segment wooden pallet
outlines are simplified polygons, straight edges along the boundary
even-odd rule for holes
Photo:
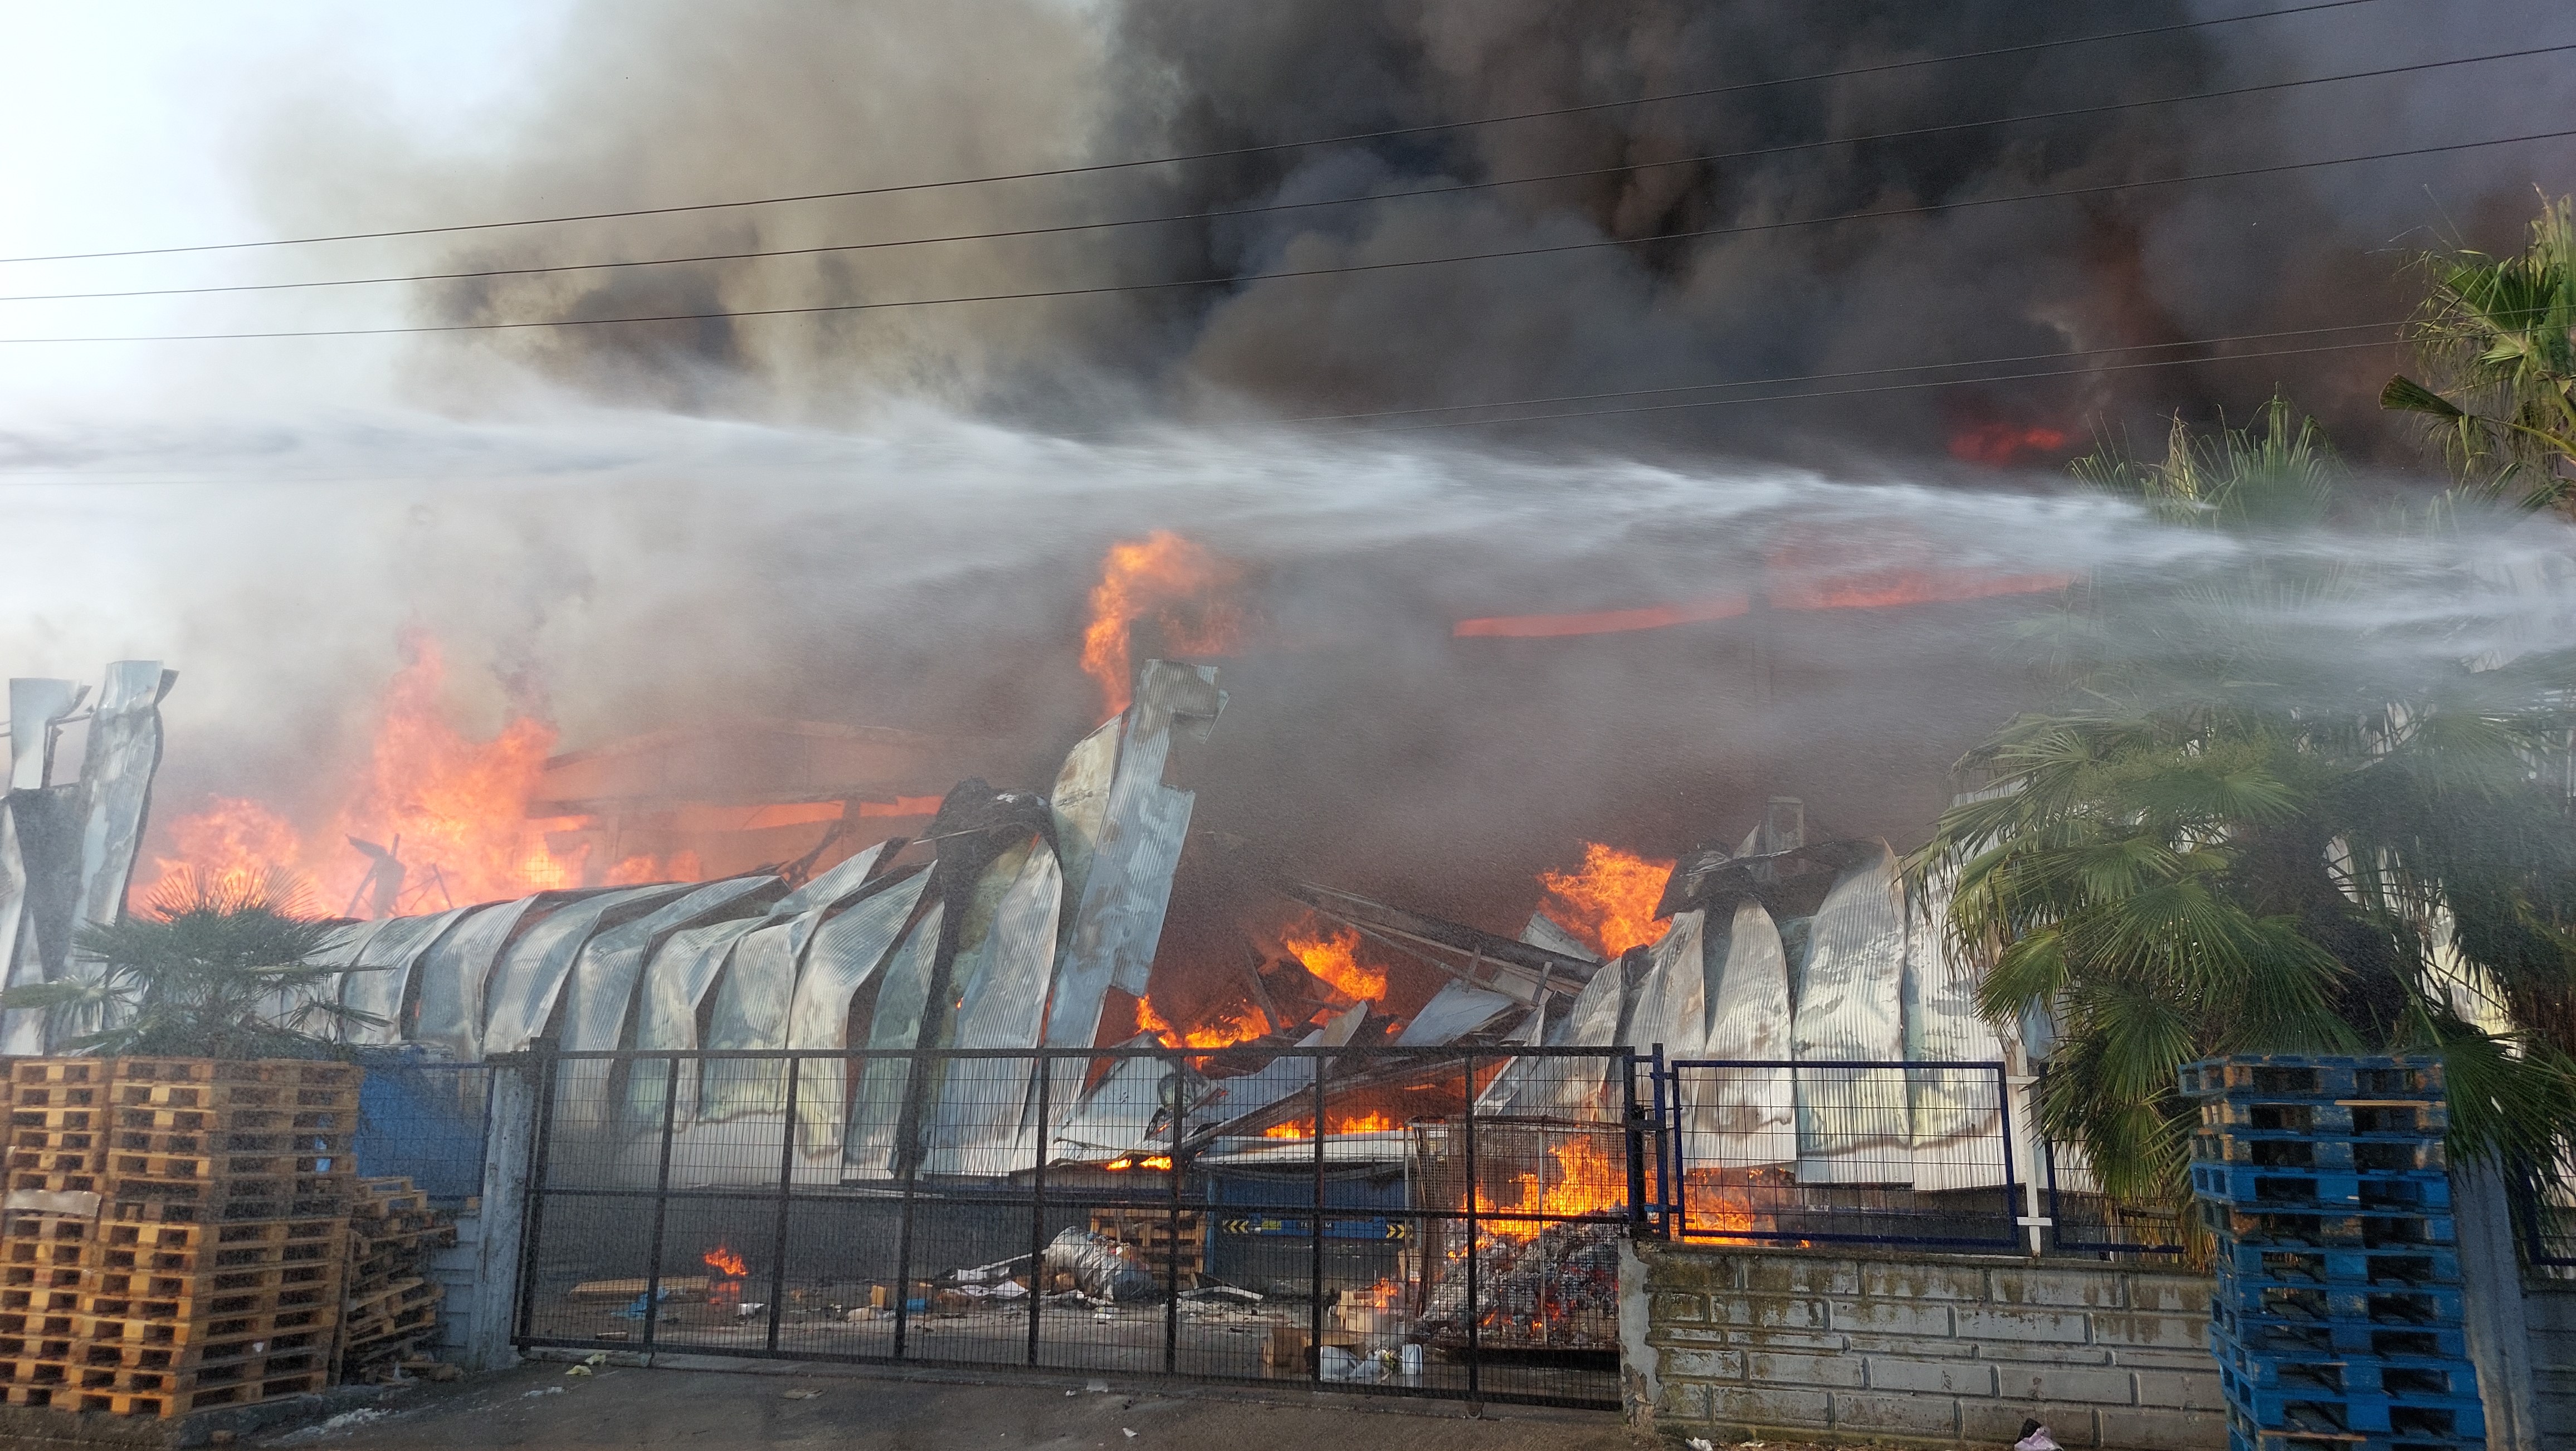
[[[93,1090],[84,1085],[63,1092],[58,1102],[52,1089],[30,1090],[30,1101],[9,1104],[7,1121],[12,1134],[27,1130],[102,1132],[112,1121],[113,1115],[104,1103],[93,1101]]]
[[[166,1392],[87,1390],[70,1387],[6,1387],[8,1404],[77,1411],[94,1411],[116,1416],[145,1416],[165,1419],[221,1406],[234,1406],[320,1391],[328,1384],[325,1371],[309,1370],[252,1381]]]
[[[43,1088],[59,1085],[103,1085],[111,1077],[114,1060],[91,1057],[17,1059],[9,1063],[6,1079],[14,1103],[16,1092],[23,1087]]]
[[[352,1219],[384,1220],[402,1216],[423,1216],[430,1213],[427,1192],[414,1187],[409,1178],[361,1178],[352,1208]]]
[[[107,1313],[85,1313],[75,1317],[76,1334],[93,1343],[172,1347],[219,1343],[247,1338],[268,1338],[311,1331],[329,1331],[336,1327],[339,1311],[336,1295],[330,1303],[278,1305],[265,1310],[209,1316],[191,1321]]]

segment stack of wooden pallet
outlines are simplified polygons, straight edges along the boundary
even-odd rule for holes
[[[25,1060],[11,1066],[9,1206],[0,1229],[11,1283],[0,1287],[0,1337],[34,1353],[9,1364],[8,1397],[14,1403],[157,1417],[317,1390],[328,1383],[332,1333],[340,1313],[354,1172],[350,1158],[360,1070],[339,1063],[129,1058],[116,1060]],[[79,1088],[91,1090],[83,1129],[74,1129]]]
[[[340,1327],[337,1378],[344,1381],[380,1379],[417,1362],[416,1355],[436,1336],[438,1308],[445,1287],[426,1277],[428,1255],[454,1239],[453,1221],[430,1210],[426,1194],[406,1178],[361,1179],[352,1207],[344,1316]]]
[[[1124,1245],[1135,1259],[1159,1277],[1164,1275],[1177,1247],[1177,1268],[1184,1288],[1195,1283],[1205,1270],[1204,1222],[1200,1210],[1183,1210],[1176,1218],[1166,1209],[1137,1207],[1094,1208],[1090,1217],[1090,1232]]]

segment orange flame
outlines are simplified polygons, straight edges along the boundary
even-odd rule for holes
[[[546,846],[546,833],[580,820],[530,820],[526,814],[556,736],[551,726],[531,716],[515,716],[492,740],[473,740],[450,723],[439,700],[447,671],[436,641],[416,632],[405,637],[407,660],[387,686],[368,760],[325,830],[308,839],[271,808],[235,798],[215,798],[205,810],[172,823],[168,837],[177,854],[154,859],[160,875],[134,893],[138,903],[193,871],[200,880],[239,881],[273,868],[314,882],[327,912],[356,897],[368,875],[368,862],[345,843],[351,836],[398,848],[406,871],[401,911],[511,898],[580,883],[587,848],[559,858]],[[630,857],[611,874],[629,881],[695,877],[695,863]]]
[[[1104,1165],[1105,1169],[1112,1171],[1127,1171],[1133,1169],[1142,1169],[1151,1171],[1172,1169],[1173,1162],[1169,1155],[1150,1155],[1139,1158],[1123,1156]]]
[[[1624,1213],[1628,1206],[1625,1161],[1604,1151],[1587,1136],[1571,1136],[1551,1147],[1550,1154],[1555,1163],[1555,1173],[1534,1172],[1515,1175],[1515,1197],[1508,1202],[1491,1199],[1480,1186],[1474,1193],[1476,1214],[1567,1215]],[[1518,1242],[1537,1238],[1546,1221],[1531,1219],[1482,1220],[1479,1227],[1496,1239]]]
[[[1101,686],[1106,716],[1118,715],[1129,703],[1134,666],[1130,656],[1130,629],[1138,620],[1150,618],[1164,631],[1164,646],[1178,652],[1220,654],[1231,650],[1239,627],[1239,613],[1220,596],[1233,583],[1236,571],[1201,547],[1168,530],[1157,530],[1144,539],[1114,543],[1104,559],[1101,578],[1090,595],[1091,617],[1083,635],[1082,668]]]
[[[1187,1030],[1180,1030],[1161,1017],[1148,997],[1137,1000],[1138,1030],[1153,1034],[1168,1047],[1223,1048],[1264,1036],[1270,1030],[1267,1021],[1256,1008],[1244,1007],[1218,1014]]]
[[[1948,450],[1955,459],[1995,466],[2007,466],[2027,454],[2049,454],[2064,448],[2070,437],[2065,431],[2042,425],[2019,425],[2002,422],[1990,422],[1962,427],[1948,440]]]
[[[1668,860],[1657,861],[1599,843],[1586,842],[1582,867],[1573,873],[1542,871],[1538,879],[1548,894],[1550,914],[1605,955],[1614,957],[1632,947],[1653,942],[1662,935],[1655,909],[1675,862]]]
[[[702,1255],[702,1262],[718,1276],[729,1278],[739,1278],[747,1274],[747,1263],[744,1258],[720,1240],[719,1245]]]
[[[1385,1132],[1402,1127],[1393,1117],[1380,1110],[1363,1111],[1327,1117],[1327,1135]],[[1285,1140],[1305,1140],[1313,1137],[1312,1119],[1304,1119],[1273,1125],[1263,1131],[1264,1138]]]
[[[1678,604],[1564,614],[1484,617],[1459,620],[1453,627],[1454,637],[1551,638],[1646,630],[1732,618],[1748,613],[1752,605],[1751,597],[1740,593],[1714,596]]]
[[[1388,987],[1386,970],[1358,962],[1357,953],[1361,940],[1356,931],[1338,928],[1330,936],[1309,932],[1290,932],[1282,944],[1310,973],[1354,1001],[1375,1002],[1384,996]]]
[[[1729,1195],[1729,1190],[1719,1182],[1719,1170],[1688,1170],[1686,1229],[1693,1233],[1721,1236],[1749,1235],[1755,1229],[1755,1218],[1747,1208]]]

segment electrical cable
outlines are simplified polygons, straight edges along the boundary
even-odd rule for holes
[[[2070,119],[2160,106],[2226,98],[2576,51],[2576,42],[2186,94],[1775,145],[1732,151],[1475,182],[1455,183],[1368,194],[1130,218],[895,239],[654,258],[567,263],[367,277],[56,293],[0,295],[0,302],[35,302],[250,293],[406,283],[467,281],[576,272],[771,259],[1077,233],[1453,195],[1550,182],[1728,162],[1840,146],[1909,139],[1991,127]]]
[[[0,345],[266,340],[465,333],[842,314],[902,308],[1066,298],[1303,279],[1660,244],[1846,222],[1882,220],[2041,200],[2061,199],[2200,182],[2283,174],[2322,168],[2451,153],[2576,136],[2575,128],[2350,156],[1930,203],[1914,206],[1751,223],[1634,238],[1614,238],[1430,258],[1159,281],[925,298],[597,318],[568,318],[350,328],[127,335],[0,338]]]
[[[1284,142],[1263,143],[1118,161],[830,191],[504,220],[238,241],[5,257],[0,263],[52,262],[223,251],[446,234],[887,195],[1016,181],[1081,175],[1458,130],[1715,96],[1726,94],[2162,34],[2340,9],[2378,0],[2314,0],[2310,3],[2245,14],[2032,42],[1980,51],[1911,59],[1605,102],[1579,104],[1454,122],[1440,122]]]

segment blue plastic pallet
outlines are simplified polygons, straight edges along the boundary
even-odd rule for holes
[[[2217,1275],[2218,1291],[2214,1303],[2234,1313],[2289,1320],[2354,1321],[2393,1326],[2455,1326],[2463,1323],[2462,1292],[2457,1285],[2286,1284],[2239,1277],[2222,1264]]]
[[[2288,1431],[2241,1430],[2231,1422],[2229,1433],[2230,1451],[2477,1451],[2485,1445],[2484,1439],[2458,1439],[2431,1437],[2371,1437],[2348,1433],[2317,1435]]]
[[[2448,1174],[2438,1171],[2416,1171],[2384,1174],[2257,1167],[2251,1165],[2194,1163],[2189,1170],[2196,1195],[2243,1209],[2327,1212],[2345,1210],[2415,1213],[2443,1212],[2450,1208]]]
[[[2456,1246],[2456,1221],[2447,1214],[2431,1215],[2350,1207],[2327,1210],[2313,1206],[2288,1209],[2253,1209],[2203,1200],[2198,1207],[2204,1223],[2219,1239],[2266,1246],[2377,1249],[2410,1246]]]
[[[2210,1337],[2212,1355],[2225,1377],[2259,1388],[2302,1389],[2331,1395],[2351,1392],[2442,1397],[2476,1396],[2475,1368],[2464,1358],[2352,1355],[2305,1355],[2295,1352],[2258,1354],[2213,1328]]]
[[[2251,1423],[2250,1430],[2321,1433],[2348,1433],[2366,1436],[2428,1436],[2445,1439],[2484,1440],[2483,1404],[2473,1395],[2467,1397],[2421,1398],[2349,1393],[2337,1397],[2299,1390],[2254,1389],[2246,1399],[2229,1394],[2230,1410]]]
[[[2445,1097],[2442,1060],[2424,1057],[2272,1054],[2202,1060],[2180,1068],[2178,1078],[2182,1095],[2197,1098],[2221,1096],[2240,1100],[2286,1102],[2328,1100],[2438,1101]]]
[[[2440,1101],[2415,1102],[2384,1100],[2353,1102],[2324,1099],[2283,1102],[2270,1102],[2212,1097],[2199,1101],[2200,1122],[2204,1129],[2232,1132],[2278,1132],[2363,1138],[2429,1139],[2447,1134],[2447,1103]]]
[[[2253,1355],[2269,1357],[2356,1357],[2466,1360],[2465,1332],[2459,1325],[2421,1325],[2378,1323],[2365,1320],[2320,1320],[2271,1316],[2248,1312],[2223,1305],[2213,1305],[2212,1334],[2222,1335]]]
[[[2286,1285],[2346,1285],[2403,1288],[2422,1286],[2457,1286],[2462,1282],[2457,1250],[2446,1246],[2402,1245],[2373,1248],[2349,1247],[2299,1247],[2221,1240],[2217,1262],[2242,1282],[2262,1281]]]
[[[2241,1165],[2260,1171],[2343,1173],[2374,1175],[2447,1172],[2446,1146],[2438,1139],[2387,1137],[2369,1139],[2286,1131],[2203,1128],[2191,1137],[2190,1152],[2194,1163]]]

